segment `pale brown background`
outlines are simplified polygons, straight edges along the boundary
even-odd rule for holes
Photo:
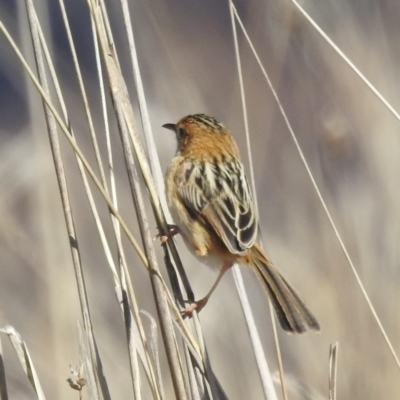
[[[400,125],[286,0],[243,1],[237,2],[238,10],[281,98],[283,104],[359,274],[396,349],[400,347],[399,291],[400,227]],[[282,351],[292,399],[327,399],[328,344],[339,341],[338,399],[390,399],[400,396],[400,374],[381,336],[332,231],[271,94],[248,47],[241,36],[241,48],[263,240],[269,255],[303,296],[322,324],[323,334],[290,337],[281,332]],[[70,364],[78,364],[79,356],[76,323],[80,316],[75,280],[40,100],[2,36],[0,41],[0,326],[11,323],[25,339],[49,400],[78,398],[66,384]],[[159,127],[190,113],[205,112],[219,119],[232,129],[247,163],[239,90],[227,1],[141,0],[131,2],[136,40],[152,124],[164,169],[176,149],[173,136]],[[303,5],[331,37],[396,108],[400,109],[399,44],[400,3],[392,0],[372,1],[303,1]],[[94,327],[113,399],[132,398],[123,322],[113,290],[113,285],[72,154],[66,141],[62,140],[89,293]],[[201,317],[214,368],[230,399],[261,399],[259,381],[232,278],[230,274],[223,281]],[[94,160],[58,5],[56,1],[36,1],[56,60],[78,141]],[[89,94],[100,132],[99,98],[95,83],[95,69],[85,1],[68,0],[68,8]],[[277,369],[266,299],[254,276],[244,270],[244,274],[271,369]],[[0,16],[33,65],[23,1],[0,0]],[[35,398],[6,338],[2,336],[11,399]],[[132,251],[128,251],[129,261],[141,308],[155,314],[147,275]],[[216,275],[189,256],[178,238],[189,276],[198,297],[205,293]],[[119,148],[115,152],[122,212],[134,231],[136,223]],[[118,2],[108,1],[117,38],[117,45],[128,83],[133,87]],[[97,200],[107,222],[106,209],[99,195]]]

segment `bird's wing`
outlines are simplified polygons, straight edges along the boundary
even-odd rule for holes
[[[234,254],[244,255],[249,248],[254,244],[256,237],[258,220],[243,167],[239,160],[234,159],[230,162],[219,163],[202,161],[194,162],[185,162],[182,166],[180,178],[177,183],[181,197],[189,213],[193,218],[197,218],[202,222],[215,231],[216,235],[220,237],[229,250]]]

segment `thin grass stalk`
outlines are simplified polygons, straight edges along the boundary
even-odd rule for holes
[[[121,258],[120,264],[121,284],[120,300],[124,318],[126,338],[127,338],[129,361],[134,399],[137,400],[142,400],[142,386],[138,361],[137,354],[141,349],[141,360],[147,376],[154,398],[159,398],[156,394],[157,390],[154,384],[154,374],[143,338],[140,334],[135,335],[134,329],[136,328],[139,333],[139,329],[137,323],[134,319],[131,307],[129,302],[128,287],[126,280],[125,269]],[[138,346],[137,339],[140,339],[140,346]],[[116,228],[118,224],[116,221]]]
[[[272,383],[272,379],[265,356],[262,348],[257,330],[244,286],[240,270],[236,265],[234,271],[237,292],[242,305],[242,309],[245,315],[246,322],[257,363],[264,393],[265,398],[276,398],[276,393]],[[250,176],[253,194],[256,211],[258,215],[258,201],[257,201],[255,180],[249,130],[244,85],[236,26],[235,10],[232,2],[230,2],[230,13],[236,60],[237,65],[241,99],[243,114],[247,150],[250,169]],[[285,385],[283,369],[283,362],[281,357],[280,346],[278,339],[278,334],[273,311],[270,314],[275,345],[281,381],[281,385],[284,399],[287,400],[287,393]],[[271,309],[271,302],[268,296],[269,309]],[[265,371],[260,369],[266,367]]]
[[[59,0],[62,17],[64,24],[71,53],[76,74],[78,81],[80,92],[84,105],[85,113],[89,127],[90,135],[95,153],[96,161],[99,169],[100,175],[101,180],[106,191],[108,191],[108,187],[106,179],[103,165],[98,144],[97,138],[94,127],[93,121],[85,88],[76,51],[74,42],[72,36],[67,13],[65,7],[64,0]]]
[[[167,303],[162,284],[159,278],[160,274],[154,248],[152,239],[149,228],[138,176],[134,159],[128,136],[124,134],[125,130],[119,129],[124,152],[126,166],[131,187],[131,191],[139,224],[141,234],[150,269],[150,278],[156,303],[158,313],[170,370],[177,399],[187,399],[187,396],[184,382],[183,373],[180,367],[178,348],[175,345],[175,336]],[[114,98],[114,105],[118,121],[124,121],[124,116],[119,106],[119,99]],[[117,94],[113,92],[113,97]]]
[[[128,287],[131,294],[131,300],[133,297],[133,307],[136,319],[136,321],[140,321],[141,331],[140,329],[142,341],[146,349],[146,353],[147,361],[149,365],[153,365],[148,350],[147,339],[144,330],[143,325],[132,288],[130,279],[129,275],[129,271],[124,269],[125,277],[127,277]],[[125,145],[129,147],[124,153],[126,154],[126,159],[133,161],[131,150],[129,146],[128,131],[125,122],[121,117],[119,120],[121,123],[119,127],[120,136],[125,139],[128,143]],[[159,381],[157,380],[156,373],[152,367],[151,370],[151,376],[150,374],[151,383],[155,397],[159,398],[161,394],[161,389],[159,386]],[[131,171],[134,176],[135,173]],[[127,265],[124,263],[123,267]],[[119,115],[118,111],[116,115]],[[144,213],[144,209],[142,212]]]
[[[206,365],[206,361],[203,362],[190,348],[190,346],[184,346],[184,352],[185,358],[189,358],[191,359],[186,361],[187,370],[189,381],[189,385],[191,393],[191,399],[211,400],[213,398],[217,400],[227,400],[227,397],[220,384],[213,372],[213,370]],[[209,381],[213,382],[214,388],[214,393],[210,392],[211,385]],[[206,357],[208,357],[207,353],[205,350]]]
[[[191,399],[194,398],[198,398],[202,400],[211,400],[210,392],[208,388],[208,383],[207,378],[205,374],[201,369],[197,363],[196,365],[195,359],[189,354],[190,359],[187,363],[187,369],[190,382],[191,393],[192,395]]]
[[[141,391],[141,383],[136,349],[134,332],[133,331],[133,318],[130,307],[128,299],[127,291],[125,289],[121,289],[121,297],[120,302],[123,312],[128,347],[128,351],[130,366],[132,386],[133,392],[133,396],[135,400],[142,400]],[[123,268],[121,272],[123,273]]]
[[[342,239],[338,229],[328,208],[320,190],[317,184],[293,129],[276,92],[268,75],[241,20],[237,12],[236,8],[234,8],[235,14],[248,43],[271,91],[294,143],[301,160],[304,166],[327,218],[343,252],[349,266],[363,295],[366,302],[393,358],[399,370],[400,370],[400,361],[394,348],[384,328],[368,294],[361,280],[354,264]]]
[[[209,385],[210,389],[209,397],[214,400],[220,400],[217,382],[213,373],[207,352],[204,337],[202,333],[200,321],[197,313],[198,312],[194,313],[192,318],[197,336],[198,342],[200,347],[202,359],[203,359],[205,376]],[[199,384],[203,384],[203,382],[199,380]],[[201,390],[207,390],[206,386]]]
[[[249,163],[250,178],[252,190],[255,196],[256,190],[255,178],[252,153],[249,130],[248,117],[244,84],[243,77],[239,47],[236,26],[233,4],[230,1],[230,15],[234,48],[239,83],[241,104],[242,108],[243,119],[245,134],[247,155]],[[255,198],[255,206],[256,212],[258,215],[258,203]]]
[[[157,324],[155,320],[151,314],[147,312],[142,310],[141,313],[147,317],[150,323],[149,334],[149,338],[148,343],[150,348],[149,351],[152,357],[153,363],[155,367],[157,377],[157,381],[159,384],[161,398],[165,400],[165,392],[163,386],[163,382],[161,368],[160,364],[159,349],[157,333]]]
[[[173,316],[173,321],[174,325],[181,337],[183,342],[194,359],[195,359],[198,366],[202,371],[205,375],[204,364],[202,357],[200,348],[198,342],[194,340],[193,336],[189,330],[187,325],[183,321],[180,313],[176,308],[172,308]]]
[[[337,400],[337,376],[338,354],[339,346],[338,342],[335,343],[330,345],[329,354],[329,400]]]
[[[141,77],[137,54],[134,37],[132,22],[130,16],[129,8],[127,0],[120,0],[125,30],[128,42],[130,58],[137,92],[142,124],[144,133],[144,137],[147,148],[150,167],[154,178],[154,182],[157,189],[163,211],[170,221],[171,217],[169,212],[164,194],[165,190],[165,185],[158,157],[152,132],[146,98]]]
[[[7,382],[6,379],[5,368],[3,352],[1,338],[0,339],[0,400],[8,400]]]
[[[128,92],[121,73],[117,57],[113,43],[114,43],[108,21],[103,0],[99,0],[100,8],[104,14],[102,15],[104,24],[109,29],[106,29],[108,35],[106,39],[110,44],[116,67],[119,72],[116,76],[121,78],[119,82],[115,81],[115,84],[123,89],[123,93],[121,93],[122,107],[127,123],[129,133],[148,191],[149,189],[150,198],[156,220],[161,232],[166,235],[168,232],[165,216],[162,209],[160,198],[158,195],[147,157],[138,135],[136,135],[137,130],[134,117],[130,103]],[[194,301],[194,296],[184,270],[175,246],[175,242],[171,240],[168,245],[185,288],[187,297],[190,302]],[[167,270],[172,283],[177,282],[177,279],[172,270]],[[177,299],[183,307],[184,304],[180,292],[175,294]],[[140,80],[140,73],[136,73],[135,78]],[[163,243],[164,250],[168,246]],[[139,86],[143,86],[140,81]]]
[[[130,17],[128,5],[126,0],[121,0],[121,3],[125,29],[128,41],[133,72],[136,87],[138,95],[139,106],[142,120],[144,137],[146,142],[150,167],[154,180],[155,187],[158,193],[160,203],[161,219],[172,221],[165,197],[165,189],[164,180],[153,135],[142,81],[133,33],[133,29]],[[164,245],[163,247],[167,260],[170,256],[166,249],[169,247],[181,280],[183,284],[187,297],[190,302],[194,302],[194,295],[185,270],[184,269],[178,253],[176,247],[174,240],[169,240],[169,246]],[[174,267],[173,263],[168,262],[166,265],[173,291],[175,297],[181,306],[185,306],[176,274],[173,269],[168,268],[168,266]]]
[[[346,55],[333,41],[311,17],[301,6],[296,0],[290,0],[295,6],[307,20],[311,25],[323,38],[340,57],[353,71],[362,81],[396,118],[400,121],[400,115],[394,108],[386,99],[376,88],[365,76]]]
[[[120,285],[117,271],[114,262],[99,215],[84,167],[79,157],[76,157],[78,166],[89,202],[99,234],[108,264],[113,274],[114,281],[118,285]],[[69,117],[58,79],[53,62],[49,53],[47,44],[40,26],[36,14],[35,16],[35,20],[37,24],[39,38],[45,56],[51,79],[55,89],[57,99],[59,102],[64,119],[70,127],[71,126]],[[75,136],[71,127],[69,132],[75,141]]]
[[[144,135],[148,143],[148,148],[151,153],[149,157],[152,169],[156,179],[156,185],[158,189],[159,196],[161,203],[161,208],[169,214],[165,199],[163,195],[164,192],[163,179],[161,175],[161,169],[153,138],[151,133],[151,129],[145,97],[138,64],[136,50],[133,37],[133,32],[130,19],[129,10],[126,2],[122,2],[122,8],[126,31],[129,44],[131,57],[134,73],[134,77],[138,91],[139,103],[144,129]],[[175,271],[173,263],[171,262],[168,250],[168,246],[162,245],[165,255],[165,263],[169,277],[174,296],[178,303],[184,306],[184,302],[177,275]],[[189,282],[178,255],[174,243],[170,243],[170,247],[172,247],[175,255],[175,261],[181,276],[189,298],[193,298],[193,294]],[[108,30],[108,34],[111,38],[112,32]],[[102,1],[103,10],[106,10]]]
[[[207,388],[207,384],[206,377],[204,370],[199,367],[198,361],[193,355],[189,348],[183,340],[183,350],[185,358],[186,371],[188,376],[188,385],[190,393],[190,399],[196,399],[200,398],[203,399],[210,399]],[[204,365],[200,364],[204,367]]]
[[[272,400],[278,400],[278,399],[268,365],[256,327],[244,285],[242,276],[239,271],[239,267],[236,263],[233,267],[233,271],[235,282],[240,299],[246,321],[246,325],[248,329],[260,376],[262,384],[265,399]]]
[[[192,377],[192,389],[196,390],[194,398],[198,398],[202,400],[211,400],[210,393],[208,389],[207,388],[207,380],[205,375],[201,373],[201,371],[195,366],[193,370],[194,380]],[[202,389],[201,391],[198,389]]]
[[[204,361],[207,374],[206,377],[207,377],[207,381],[210,387],[212,396],[212,399],[217,400],[228,400],[228,397],[222,387],[219,381],[212,370],[210,361],[207,349],[205,347],[205,352]]]
[[[276,319],[277,318],[273,317],[271,319],[273,330],[275,346],[276,354],[278,362],[279,378],[282,390],[282,392],[283,400],[287,400],[289,399],[288,394],[288,392],[286,384],[286,379],[283,368],[281,349],[279,342],[278,332]],[[270,315],[273,316],[275,312],[274,308],[271,301],[269,301],[269,307]]]
[[[185,346],[183,350],[184,352],[186,362],[188,378],[188,382],[190,397],[191,400],[210,400],[206,393],[204,389],[205,383],[204,378],[199,385],[196,374],[200,371],[195,367],[195,360],[191,356],[189,352],[188,347]]]
[[[22,367],[25,373],[39,400],[46,400],[44,393],[42,388],[35,368],[25,343],[21,338],[20,334],[11,326],[6,326],[2,328],[1,327],[0,332],[7,334],[18,357]]]
[[[85,378],[87,382],[87,386],[89,393],[89,399],[94,400],[99,399],[98,389],[97,384],[95,377],[95,372],[93,369],[93,365],[91,361],[90,352],[88,349],[87,335],[84,333],[84,329],[80,321],[77,321],[77,326],[80,355],[81,361],[83,365],[85,374]]]
[[[77,237],[75,229],[73,216],[69,198],[68,190],[58,137],[56,122],[51,112],[45,103],[43,103],[46,121],[56,174],[60,192],[65,220],[68,234],[74,267],[82,313],[89,344],[91,360],[94,365],[98,380],[102,391],[103,397],[107,400],[111,398],[109,393],[107,384],[104,376],[102,370],[101,360],[96,351],[95,340],[91,320],[87,295],[86,290]],[[26,3],[34,51],[35,59],[38,70],[39,78],[46,93],[49,93],[44,63],[40,43],[33,4],[31,0],[27,0]]]
[[[130,364],[133,382],[134,392],[139,400],[142,394],[138,395],[141,386],[140,383],[140,375],[137,366],[136,358],[137,344],[138,339],[140,339],[141,347],[140,345],[141,350],[140,354],[142,363],[145,369],[146,375],[154,398],[160,399],[160,390],[157,381],[156,376],[147,347],[147,339],[145,334],[142,320],[140,316],[131,281],[129,276],[127,276],[127,268],[126,264],[121,264],[122,289],[123,293],[129,295],[130,303],[129,312],[130,310],[130,315],[129,319],[125,319],[125,324],[126,328],[129,352],[130,352]],[[133,326],[129,321],[133,321],[136,323]],[[124,312],[128,312],[125,305]],[[135,335],[132,329],[132,328],[136,329]]]
[[[158,156],[151,128],[147,104],[140,72],[133,32],[129,9],[126,0],[121,0],[121,5],[125,29],[129,46],[134,79],[138,95],[139,107],[143,129],[144,136],[147,147],[148,157],[156,189],[157,190],[162,212],[165,219],[172,221],[166,202],[164,181]],[[193,292],[177,251],[174,240],[170,240],[169,246],[173,254],[175,265],[171,261],[167,245],[163,245],[165,263],[174,295],[175,299],[184,308],[184,302],[179,282],[178,276],[175,271],[176,266],[188,297],[190,301],[194,300]]]
[[[201,356],[203,361],[203,365],[204,371],[201,371],[202,375],[202,379],[196,379],[199,386],[199,389],[206,393],[208,397],[212,398],[215,400],[226,400],[227,397],[220,383],[214,373],[209,359],[204,337],[201,326],[199,317],[197,312],[194,312],[192,318],[195,330],[200,348]],[[194,364],[195,371],[200,371],[199,364]],[[208,392],[208,386],[204,383],[208,383],[211,393]],[[197,373],[195,378],[199,378]]]
[[[124,320],[126,320],[125,326],[127,331],[128,347],[132,360],[130,361],[131,373],[133,375],[134,393],[141,398],[141,381],[139,371],[137,367],[136,354],[138,353],[145,371],[146,375],[152,394],[155,399],[161,399],[155,371],[147,347],[147,339],[144,332],[140,332],[143,328],[141,318],[137,317],[138,312],[136,298],[132,313],[132,303],[129,303],[128,296],[130,300],[131,296],[130,292],[133,292],[130,281],[126,279],[126,273],[125,268],[121,265],[121,273],[122,289],[119,298],[130,306],[128,311],[128,307],[124,305],[123,309],[124,313],[130,311],[130,316],[124,316]],[[141,346],[137,346],[139,342]]]

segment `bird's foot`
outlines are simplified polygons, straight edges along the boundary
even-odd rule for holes
[[[194,310],[198,313],[202,310],[207,303],[208,301],[208,297],[204,297],[204,298],[189,304],[185,309],[181,311],[181,314],[183,319],[188,318],[192,318]]]
[[[171,224],[167,224],[168,232],[166,235],[161,235],[163,234],[159,233],[153,238],[153,240],[160,239],[161,244],[163,244],[167,242],[174,236],[180,233],[180,231],[177,225]]]

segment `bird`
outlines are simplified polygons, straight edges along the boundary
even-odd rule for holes
[[[195,309],[198,313],[205,306],[224,274],[236,263],[249,267],[257,276],[272,303],[278,320],[284,331],[294,334],[309,331],[320,331],[320,325],[301,297],[267,257],[257,241],[259,220],[244,167],[241,161],[238,147],[232,134],[224,125],[206,114],[194,114],[183,117],[176,123],[166,123],[161,127],[174,131],[177,141],[177,151],[167,168],[165,180],[167,204],[176,225],[170,226],[170,233],[161,240],[166,240],[179,232],[190,251],[203,263],[219,268],[218,277],[205,297],[189,305],[183,313],[185,317],[190,317]]]

